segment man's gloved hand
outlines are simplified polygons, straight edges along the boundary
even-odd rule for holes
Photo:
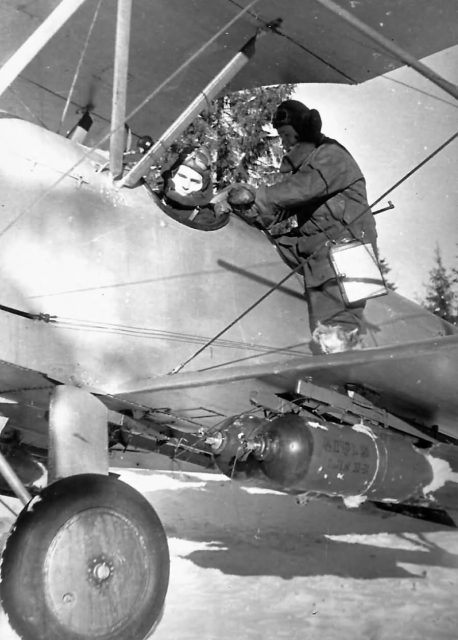
[[[255,193],[253,188],[243,183],[238,183],[227,187],[213,197],[212,204],[217,215],[220,215],[229,211],[244,219],[248,224],[258,224],[259,213],[255,205]]]
[[[212,202],[213,209],[214,211],[217,216],[222,216],[228,214],[232,212],[232,209],[230,205],[224,200],[220,200],[222,201],[217,201],[213,203]]]
[[[255,196],[253,189],[247,185],[241,183],[231,186],[228,192],[227,201],[235,211],[240,212],[246,211],[254,204]]]
[[[254,189],[243,183],[238,183],[229,188],[228,193],[227,200],[235,214],[243,218],[248,223],[257,225],[259,221],[259,213],[255,203],[255,194]]]

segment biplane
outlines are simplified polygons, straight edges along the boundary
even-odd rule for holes
[[[350,508],[369,501],[389,509],[404,508],[453,520],[458,478],[458,403],[456,391],[458,339],[455,327],[392,291],[368,301],[367,333],[362,351],[312,356],[303,285],[280,258],[266,235],[229,214],[215,228],[181,223],[163,209],[143,176],[214,96],[237,89],[285,83],[359,83],[408,63],[456,99],[458,89],[417,60],[455,44],[457,9],[455,0],[315,0],[156,0],[8,2],[2,4],[0,149],[0,322],[2,338],[0,349],[0,466],[3,494],[17,496],[25,505],[8,537],[1,564],[1,602],[14,629],[24,640],[145,638],[159,621],[168,586],[169,560],[166,534],[153,508],[141,495],[109,473],[119,452],[150,453],[153,467],[158,455],[185,458],[206,468],[221,470],[233,479],[303,497],[341,500]],[[130,141],[147,134],[155,141],[134,163],[128,153]],[[76,109],[83,115],[70,135]]]

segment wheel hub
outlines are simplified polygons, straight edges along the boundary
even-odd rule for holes
[[[103,554],[102,554],[91,559],[88,563],[88,580],[97,587],[100,588],[110,580],[114,571],[113,561]]]
[[[140,535],[134,524],[125,519],[122,515],[111,510],[101,507],[82,512],[69,519],[57,534],[49,548],[45,563],[45,596],[53,614],[65,628],[75,633],[90,637],[97,636],[103,629],[115,631],[124,625],[135,612],[148,588],[151,575],[147,569],[148,557]],[[114,553],[108,554],[107,548]]]
[[[170,562],[166,536],[157,514],[145,498],[132,488],[116,479],[98,474],[81,474],[61,479],[44,489],[39,500],[34,503],[33,509],[25,508],[20,515],[3,551],[1,566],[2,605],[19,637],[28,640],[120,640],[146,637],[159,620],[167,588]]]

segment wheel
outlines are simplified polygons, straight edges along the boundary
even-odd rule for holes
[[[1,600],[12,626],[21,637],[29,640],[144,640],[160,617],[168,585],[170,560],[166,536],[157,514],[145,498],[131,487],[111,477],[93,474],[83,474],[62,479],[49,486],[21,512],[4,550],[1,569]]]

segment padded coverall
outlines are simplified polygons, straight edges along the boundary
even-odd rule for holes
[[[348,242],[356,239],[371,243],[376,251],[376,231],[374,217],[368,206],[365,181],[363,174],[350,153],[336,141],[323,136],[320,143],[298,142],[284,157],[281,164],[278,183],[270,186],[262,186],[256,190],[255,203],[259,214],[258,221],[273,237],[284,260],[293,267],[306,258],[304,270],[306,297],[308,302],[311,330],[315,328],[318,322],[328,325],[340,325],[346,332],[357,328],[363,333],[363,315],[365,300],[348,306],[343,299],[329,255],[331,241]]]

